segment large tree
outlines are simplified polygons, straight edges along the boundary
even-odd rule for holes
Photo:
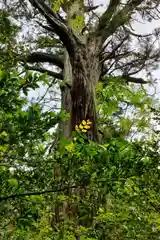
[[[1,27],[3,31],[0,35],[1,47],[7,50],[9,56],[4,54],[0,66],[0,123],[0,220],[0,239],[14,239],[66,239],[86,240],[101,239],[113,240],[128,239],[158,239],[160,226],[159,221],[159,156],[158,135],[152,135],[151,141],[124,141],[124,135],[129,132],[133,122],[138,123],[140,131],[145,126],[144,115],[149,115],[151,99],[147,96],[143,88],[135,89],[134,84],[125,85],[120,77],[106,77],[107,81],[98,85],[96,92],[99,105],[100,121],[95,122],[101,125],[109,124],[109,130],[116,133],[104,137],[102,144],[87,140],[85,133],[74,133],[74,138],[67,140],[61,137],[59,146],[57,150],[57,133],[49,133],[50,128],[62,121],[66,115],[61,112],[57,114],[50,111],[45,111],[41,106],[45,95],[35,104],[30,104],[21,94],[21,89],[27,95],[30,88],[37,89],[39,81],[48,85],[47,90],[56,81],[44,76],[30,72],[23,75],[12,68],[16,62],[15,56],[12,57],[14,44],[13,39],[16,33],[17,28],[12,26],[7,17],[7,13],[3,12],[1,16],[3,21]],[[130,118],[121,114],[129,106],[136,106],[136,111],[141,112],[143,121],[139,122],[139,118],[130,116]],[[37,60],[37,53],[27,55],[23,53],[29,61]],[[154,118],[158,121],[158,110],[156,106],[151,109],[154,113]],[[59,78],[60,72],[55,74],[50,70],[49,75]],[[25,67],[34,69],[41,66],[26,65],[24,60]],[[143,82],[143,80],[129,77],[129,80]],[[41,56],[54,57],[46,53],[41,53]],[[3,71],[6,67],[11,69]],[[19,58],[23,59],[20,52]],[[41,68],[41,72],[47,71]],[[68,83],[64,81],[65,87]],[[70,70],[69,65],[66,71]],[[66,87],[65,92],[70,88]],[[65,56],[67,60],[67,51]]]
[[[156,29],[153,34],[142,35],[133,30],[133,23],[138,20],[149,21],[153,19],[159,19],[159,1],[155,0],[128,0],[124,1],[116,0],[110,0],[107,7],[100,17],[96,10],[99,6],[94,6],[92,1],[75,0],[71,1],[50,0],[46,1],[42,0],[16,0],[11,3],[8,1],[3,1],[3,10],[10,12],[11,16],[19,21],[23,22],[25,17],[28,21],[32,20],[35,31],[36,34],[45,33],[41,39],[46,41],[42,48],[50,51],[38,51],[39,45],[36,52],[34,44],[37,38],[32,30],[32,37],[30,34],[27,40],[30,41],[30,47],[26,46],[22,52],[22,44],[15,45],[16,49],[10,50],[14,57],[14,61],[18,53],[17,61],[21,62],[26,69],[42,72],[46,72],[51,76],[64,81],[63,87],[61,87],[62,97],[62,107],[70,113],[71,117],[62,127],[63,132],[66,137],[69,137],[77,124],[84,120],[89,119],[92,123],[92,127],[90,133],[93,139],[97,140],[96,107],[96,89],[98,82],[103,80],[107,81],[108,77],[112,76],[114,81],[119,81],[120,75],[126,82],[145,83],[144,79],[134,77],[134,75],[144,69],[148,75],[152,69],[155,68],[160,57],[160,52],[155,43],[159,37],[159,31]],[[45,62],[57,67],[59,71],[54,72],[41,66]],[[4,57],[6,48],[1,47],[1,51]],[[26,44],[26,38],[21,42]],[[58,50],[58,55],[55,49],[55,45]],[[36,26],[40,26],[38,30],[35,29]],[[136,48],[134,47],[136,41]]]

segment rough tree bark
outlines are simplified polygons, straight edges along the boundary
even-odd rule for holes
[[[71,125],[72,129],[70,130],[74,130],[76,124],[78,124],[83,120],[89,119],[92,123],[91,136],[95,141],[97,138],[96,113],[96,102],[95,89],[99,79],[100,75],[100,69],[99,60],[97,56],[97,50],[95,46],[96,44],[95,45],[96,40],[91,40],[93,41],[89,42],[84,46],[77,46],[77,49],[73,58],[73,60],[71,57],[71,61],[73,72],[72,70],[73,76],[73,82],[71,91],[72,101]]]
[[[65,137],[69,137],[71,134],[71,132],[75,130],[75,126],[83,120],[89,119],[92,123],[92,128],[90,132],[92,139],[97,140],[96,113],[96,105],[95,88],[100,76],[99,65],[99,61],[97,56],[98,52],[96,48],[95,39],[88,41],[87,36],[82,34],[82,31],[85,26],[84,19],[85,8],[84,7],[84,0],[76,0],[69,4],[64,1],[63,8],[67,14],[67,25],[72,31],[72,32],[76,37],[79,40],[74,47],[72,54],[65,53],[64,76],[65,81],[70,84],[71,88],[71,92],[69,89],[65,89],[64,93],[62,93],[62,96],[65,95],[65,100],[62,105],[70,114],[71,118],[64,127],[63,132]],[[75,27],[73,24],[74,16],[79,16],[81,19],[81,24]]]

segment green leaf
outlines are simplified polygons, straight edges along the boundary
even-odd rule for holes
[[[4,131],[0,133],[0,138],[3,139],[7,137],[8,135],[6,131]]]
[[[64,1],[65,0],[55,0],[53,5],[52,6],[53,11],[56,12],[59,10]]]
[[[10,178],[12,179],[8,179],[8,183],[13,186],[16,186],[17,188],[18,184],[18,180],[14,178]]]
[[[3,172],[7,170],[7,167],[3,166],[0,166],[0,172]]]

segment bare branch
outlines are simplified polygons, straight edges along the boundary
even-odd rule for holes
[[[115,10],[117,7],[118,6],[113,3],[115,2],[117,5],[117,1],[119,0],[113,0],[111,1],[114,6],[114,10],[110,18],[109,15],[110,15],[108,11],[105,12],[102,16],[100,20],[100,22],[97,29],[96,30],[96,35],[101,36],[102,36],[102,42],[103,42],[119,28],[119,27],[124,25],[130,18],[137,6],[138,6],[145,0],[134,0],[128,1],[128,3],[120,10],[115,14],[114,15]]]
[[[63,80],[63,74],[61,73],[57,73],[44,68],[33,66],[29,66],[27,65],[25,66],[26,70],[30,70],[35,71],[42,73],[46,73],[50,76],[60,80]]]
[[[99,54],[103,54],[108,45],[112,42],[111,38],[100,50],[98,54],[101,55]]]
[[[115,59],[109,66],[105,64],[103,65],[102,74],[101,72],[101,77],[104,77],[108,72],[109,74],[109,70],[112,69],[113,65],[114,66],[116,62]]]
[[[152,82],[148,81],[143,80],[145,79],[134,77],[132,77],[128,75],[124,75],[120,76],[114,76],[116,77],[110,76],[112,77],[107,77],[103,80],[101,81],[107,82],[107,79],[111,79],[115,81],[118,81],[120,79],[125,80],[126,83],[132,82],[138,84],[147,84]]]
[[[130,29],[125,26],[123,26],[123,28],[127,34],[129,34],[135,37],[141,38],[145,37],[149,37],[153,35],[152,33],[148,34],[143,34],[145,35],[135,33],[130,30]]]
[[[58,57],[56,54],[52,54],[40,52],[34,52],[32,53],[26,57],[25,61],[29,63],[33,63],[37,62],[35,63],[42,62],[46,62],[51,63],[60,68],[63,70],[64,66],[64,64],[62,58]]]
[[[149,81],[145,81],[144,79],[140,78],[138,78],[126,75],[124,75],[123,74],[122,79],[126,80],[127,84],[129,82],[131,82],[139,84],[147,84],[151,82]]]
[[[99,20],[99,25],[98,23],[97,31],[100,32],[105,28],[108,23],[108,21],[110,21],[112,17],[112,16],[115,12],[117,8],[120,3],[120,0],[110,0],[109,6],[108,7],[106,11],[104,12]]]
[[[36,21],[38,25],[42,27],[44,29],[50,32],[53,32],[53,28],[50,27],[46,25],[44,25],[41,23],[37,21]]]
[[[97,6],[84,6],[84,10],[85,12],[89,12],[97,9],[100,5],[95,5]]]
[[[116,47],[115,45],[115,47],[112,51],[112,52],[108,54],[104,54],[106,55],[102,58],[101,62],[103,62],[107,60],[108,59],[116,57],[115,56],[116,51],[121,47],[124,42],[128,39],[129,35],[126,35]]]

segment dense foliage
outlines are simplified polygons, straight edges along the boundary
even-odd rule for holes
[[[159,42],[159,28],[151,27],[151,31],[144,34],[138,31],[139,27],[143,29],[145,23],[148,27],[150,22],[156,22],[160,18],[159,13],[159,1],[153,0],[130,0],[120,1],[108,0],[101,9],[101,0],[95,5],[93,0],[76,0],[72,1],[68,0],[59,1],[51,0],[13,0],[11,5],[10,0],[2,0],[1,7],[1,23],[0,50],[2,66],[7,69],[18,68],[25,72],[29,70],[48,74],[53,87],[56,81],[60,88],[62,99],[61,105],[70,115],[70,120],[66,121],[65,126],[65,131],[63,126],[62,128],[63,134],[67,137],[71,137],[71,133],[75,125],[88,118],[93,121],[91,130],[93,139],[98,141],[98,127],[97,125],[99,118],[96,107],[97,104],[96,91],[97,86],[100,81],[105,89],[110,79],[116,89],[123,87],[118,85],[122,78],[125,85],[130,83],[143,84],[154,83],[155,79],[153,71],[158,68],[158,63],[160,59]],[[128,96],[134,98],[131,102],[136,104],[137,98],[144,94],[144,90],[140,91],[136,96]],[[113,99],[112,100],[114,110],[121,111],[120,105],[116,106]],[[136,75],[143,70],[142,78]],[[137,26],[137,22],[142,22],[143,24]],[[109,115],[113,111],[109,109]],[[126,98],[124,103],[128,104]],[[133,90],[130,86],[128,90]],[[57,80],[52,82],[53,78]],[[143,126],[145,119],[143,119]]]
[[[20,95],[21,87],[25,80],[34,79],[34,75],[26,75],[22,78],[16,73],[9,73],[1,71],[1,101],[0,108],[1,114],[0,175],[1,180],[0,199],[1,203],[0,208],[1,213],[0,230],[0,239],[114,239],[158,239],[160,232],[160,218],[159,209],[160,197],[159,190],[160,186],[159,173],[159,152],[158,142],[154,134],[151,140],[135,140],[131,142],[120,136],[110,137],[102,144],[98,144],[88,139],[87,134],[92,123],[83,121],[73,134],[73,139],[67,140],[61,137],[60,142],[56,144],[56,132],[51,134],[48,130],[60,121],[64,121],[65,113],[43,112],[37,103],[28,105],[27,100]]]

